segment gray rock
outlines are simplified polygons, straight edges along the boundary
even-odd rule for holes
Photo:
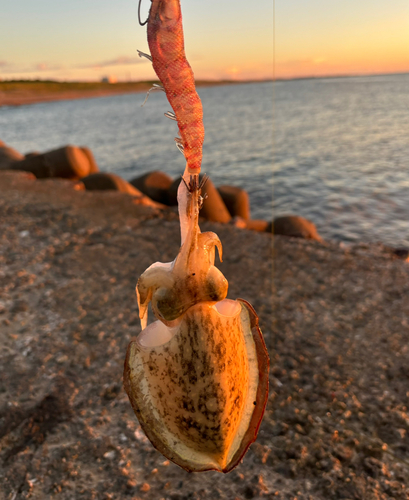
[[[78,179],[89,174],[90,170],[90,163],[85,153],[80,148],[70,145],[68,145],[61,148],[37,155],[30,155],[21,161],[14,163],[13,169],[28,171],[32,173],[38,178],[43,178],[58,177],[70,179]]]
[[[80,146],[81,151],[83,152],[88,159],[90,167],[89,172],[89,174],[91,174],[99,172],[99,168],[97,164],[94,156],[92,152],[89,148],[82,146]]]
[[[288,216],[283,216],[275,218],[272,223],[272,231],[274,234],[307,239],[311,239],[319,241],[323,241],[318,233],[315,225],[310,221],[302,217],[290,215]]]
[[[168,205],[169,203],[168,196],[168,192],[173,182],[171,177],[166,173],[159,171],[152,171],[131,180],[129,183],[155,201]]]
[[[243,189],[239,187],[228,185],[223,185],[218,187],[218,191],[222,198],[231,216],[233,217],[237,216],[243,219],[248,220],[250,219],[250,205],[248,193]]]
[[[81,181],[85,186],[86,190],[114,190],[130,194],[136,196],[144,196],[141,192],[119,176],[115,174],[110,173],[98,172],[100,173],[95,173],[81,179]]]

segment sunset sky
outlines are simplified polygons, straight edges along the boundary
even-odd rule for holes
[[[1,13],[0,79],[31,78],[70,80],[97,80],[110,74],[120,80],[141,80],[155,78],[150,63],[137,57],[136,48],[147,52],[146,27],[140,27],[137,18],[138,0],[35,0],[15,0],[3,3]],[[409,72],[409,2],[405,0],[342,0],[275,0],[275,74],[277,78],[334,75]],[[273,0],[182,0],[187,57],[198,79],[264,79],[273,77]],[[141,0],[144,19],[150,5],[150,0]]]

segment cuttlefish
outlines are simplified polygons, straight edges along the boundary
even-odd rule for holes
[[[222,244],[214,232],[201,233],[199,226],[199,210],[202,203],[199,175],[190,175],[187,168],[178,191],[179,214],[182,244],[176,259],[170,263],[154,263],[140,276],[136,287],[142,331],[129,345],[126,356],[124,374],[124,386],[142,428],[154,446],[169,459],[188,471],[202,471],[211,470],[229,472],[241,461],[249,446],[256,438],[267,401],[269,358],[258,323],[258,318],[252,306],[244,300],[227,299],[228,281],[214,265],[216,249],[222,259]],[[148,325],[148,304],[157,320]]]

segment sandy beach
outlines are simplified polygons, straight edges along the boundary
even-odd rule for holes
[[[1,344],[0,435],[0,499],[157,499],[176,500],[209,499],[258,499],[307,500],[346,499],[384,500],[409,498],[409,262],[384,246],[364,244],[347,247],[334,242],[318,242],[254,232],[204,221],[200,228],[217,232],[223,244],[224,262],[219,266],[229,281],[229,297],[249,300],[257,310],[271,359],[270,396],[260,433],[241,464],[227,476],[216,473],[188,474],[156,452],[142,432],[122,386],[123,363],[127,345],[140,331],[134,288],[138,277],[153,261],[172,261],[179,249],[179,227],[176,212],[137,205],[129,195],[115,192],[88,192],[75,189],[75,182],[54,179],[36,180],[24,172],[0,171],[0,340]]]
[[[147,91],[150,87],[150,82],[115,84],[105,84],[97,82],[93,83],[69,82],[55,82],[28,81],[24,82],[0,82],[0,106],[18,106],[46,102],[77,99],[101,97],[112,95],[141,92]]]
[[[7,92],[0,93],[0,106],[16,106],[32,104],[43,102],[47,102],[67,100],[90,98],[103,97],[111,95],[119,95],[129,93],[143,92],[143,90],[136,91],[132,90],[128,91],[111,88],[113,89],[82,91],[64,91],[56,93],[52,93],[48,92],[40,93],[24,90],[5,93]]]

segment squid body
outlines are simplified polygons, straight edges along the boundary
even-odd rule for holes
[[[154,446],[168,458],[189,471],[215,470],[228,472],[239,463],[250,444],[255,440],[267,400],[269,359],[254,309],[244,300],[226,299],[228,282],[214,264],[216,247],[221,257],[221,243],[216,234],[211,232],[201,233],[198,224],[200,189],[195,175],[187,182],[182,182],[178,191],[179,211],[182,233],[182,247],[173,263],[156,263],[149,267],[138,280],[137,291],[142,330],[138,338],[130,343],[127,351],[124,374],[124,384],[133,408],[144,431]],[[157,320],[147,326],[147,314],[149,302]]]

